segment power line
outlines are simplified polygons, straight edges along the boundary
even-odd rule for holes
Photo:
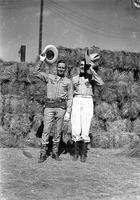
[[[50,6],[51,11],[59,15],[64,21],[68,21],[72,24],[78,27],[78,28],[88,30],[93,33],[100,34],[106,37],[107,35],[107,38],[109,34],[107,33],[106,35],[105,30],[104,28],[100,29],[101,25],[102,24],[103,24],[102,20],[97,19],[92,17],[87,16],[87,15],[82,13],[82,15],[78,12],[74,10],[55,2],[56,1],[50,0],[46,0],[47,4],[46,4],[49,8]],[[3,3],[9,3],[10,9],[12,4],[12,10],[13,8],[17,9],[17,7],[21,7],[22,8],[29,5],[31,3],[38,3],[40,2],[35,0],[33,1],[22,0],[18,1],[16,0],[10,1],[2,1],[0,0],[0,4]],[[115,30],[116,31],[110,32],[110,36],[117,38],[126,38],[126,36],[120,35],[120,33]],[[115,25],[113,25],[107,22],[106,25],[109,29],[116,29]],[[129,33],[130,32],[125,33],[128,35]],[[10,3],[13,2],[14,2],[14,4]],[[86,19],[86,23],[84,23],[85,21]],[[92,23],[92,27],[91,25]]]
[[[93,26],[96,28],[92,28],[89,23],[89,25],[87,25],[85,24],[83,20],[84,20],[84,19],[77,15],[76,15],[73,13],[72,12],[66,15],[64,14],[67,10],[65,8],[65,10],[60,7],[59,5],[59,7],[56,5],[54,3],[52,9],[50,6],[51,11],[54,11],[55,12],[62,17],[64,21],[68,21],[74,25],[76,25],[78,27],[83,29],[83,28],[90,31],[91,32],[98,34],[100,34],[106,37],[106,36],[109,37],[109,34],[107,34],[106,35],[105,30],[98,29],[100,28],[96,26],[97,25],[93,23]],[[110,33],[110,36],[117,38],[127,38],[122,36],[121,36],[118,34]],[[47,1],[50,3],[52,3],[52,1]],[[71,16],[68,16],[69,15]]]

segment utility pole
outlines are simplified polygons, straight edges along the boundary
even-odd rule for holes
[[[40,55],[42,51],[42,37],[43,23],[43,2],[44,4],[43,0],[41,0],[40,5],[40,18],[39,31],[39,45],[38,54]]]

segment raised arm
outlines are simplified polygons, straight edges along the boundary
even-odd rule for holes
[[[41,72],[40,69],[42,65],[43,65],[46,58],[46,55],[40,55],[40,59],[36,66],[35,65],[35,69],[33,73],[35,76],[45,82],[48,82],[48,76],[45,72]]]
[[[101,78],[95,71],[93,68],[93,65],[91,65],[90,69],[92,76],[92,80],[94,80],[98,86],[100,86],[104,84],[103,80]]]

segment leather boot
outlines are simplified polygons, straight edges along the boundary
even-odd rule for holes
[[[75,161],[77,161],[79,156],[79,147],[78,142],[75,142],[74,145],[74,155],[72,160]]]
[[[41,145],[40,157],[39,158],[38,163],[40,163],[44,162],[47,158],[48,156],[47,155],[48,145],[47,144],[43,145],[45,144]]]
[[[61,158],[60,158],[58,153],[59,143],[53,143],[52,154],[52,158],[53,158],[58,161],[61,161]]]
[[[88,143],[85,143],[83,140],[82,145],[81,153],[80,160],[82,162],[86,162],[87,154],[87,147]]]

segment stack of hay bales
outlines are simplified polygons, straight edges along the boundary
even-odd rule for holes
[[[23,64],[15,63],[9,66],[4,65],[0,67],[1,73],[0,82],[1,80],[1,91],[0,95],[1,111],[0,115],[1,119],[1,123],[3,124],[4,129],[9,131],[9,134],[18,137],[24,137],[28,135],[30,133],[32,124],[34,121],[34,117],[42,114],[43,106],[39,103],[42,101],[44,94],[44,90],[40,87],[43,86],[40,82],[38,83],[34,80],[30,80],[29,77],[30,72],[28,66]],[[38,96],[40,97],[42,98],[38,98]]]
[[[120,147],[133,141],[139,140],[138,134],[140,134],[140,129],[136,128],[136,121],[138,121],[140,117],[140,81],[139,77],[140,71],[140,58],[139,54],[126,52],[121,52],[101,51],[103,61],[99,71],[105,83],[102,88],[96,88],[95,99],[95,124],[92,120],[91,129],[91,133],[93,140],[92,139],[93,146],[100,146],[105,148],[116,147]],[[137,72],[137,76],[135,76],[135,71]]]
[[[140,113],[140,54],[138,53],[125,52],[123,51],[117,52],[102,50],[94,46],[90,49],[91,53],[96,52],[100,53],[102,58],[98,70],[99,74],[105,82],[104,86],[95,88],[94,100],[95,108],[95,118],[93,118],[91,125],[90,134],[93,139],[93,146],[97,147],[99,146],[105,148],[120,147],[136,138],[140,133],[139,127]],[[12,134],[28,135],[33,128],[35,134],[42,120],[44,105],[46,94],[46,85],[40,80],[35,77],[32,72],[36,63],[29,63],[24,64],[11,62],[0,62],[0,104],[1,108],[0,113],[0,122],[2,126]],[[63,47],[59,47],[59,59],[64,58],[68,64],[67,76],[71,77],[77,74],[79,70],[78,66],[80,60],[84,55],[85,49],[68,49]],[[52,66],[42,66],[41,70],[56,74],[55,67],[55,62]]]

